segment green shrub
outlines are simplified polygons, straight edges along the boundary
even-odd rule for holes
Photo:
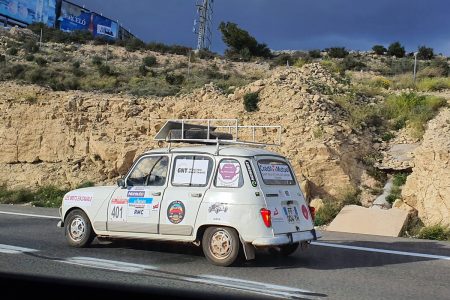
[[[165,77],[166,82],[170,84],[171,85],[180,85],[184,82],[185,78],[182,74],[177,74],[169,73],[171,74],[167,74]]]
[[[385,75],[394,75],[407,73],[411,74],[410,77],[412,78],[413,71],[414,67],[414,60],[410,58],[406,57],[404,58],[398,59],[392,58],[388,58],[386,61],[387,69],[384,69],[382,73]]]
[[[105,64],[102,64],[97,67],[98,71],[101,76],[106,76],[113,75],[113,72],[110,66]]]
[[[5,52],[9,55],[14,56],[16,56],[18,53],[18,49],[14,47],[12,47],[10,48]]]
[[[29,61],[30,62],[34,60],[35,58],[36,57],[32,54],[27,54],[25,57],[26,61]]]
[[[0,54],[0,63],[4,64],[6,61],[6,56],[2,54]]]
[[[39,51],[39,46],[36,42],[32,40],[27,40],[23,45],[23,49],[28,53],[35,53]]]
[[[34,198],[33,205],[43,207],[59,207],[61,206],[64,195],[68,192],[67,190],[58,188],[54,186],[43,186],[45,187],[40,187],[34,194]]]
[[[450,78],[423,78],[417,83],[417,87],[419,91],[439,91],[447,89],[450,89]]]
[[[127,40],[125,45],[125,49],[130,52],[136,52],[134,51],[145,49],[146,45],[145,44],[142,40],[136,38],[132,38],[128,40]]]
[[[72,67],[75,69],[79,69],[81,65],[82,64],[78,61],[74,61],[72,64]]]
[[[341,209],[342,207],[337,202],[330,200],[324,200],[324,206],[316,213],[315,220],[315,226],[320,226],[328,224],[335,218]]]
[[[385,89],[389,89],[392,83],[390,80],[384,77],[379,76],[374,78],[370,81],[370,85],[375,87],[379,87]]]
[[[397,199],[401,199],[401,187],[396,185],[393,185],[391,189],[390,194],[386,197],[386,201],[390,203],[391,204]]]
[[[431,60],[434,56],[434,52],[433,48],[431,48],[424,46],[420,46],[418,49],[418,51],[417,58],[423,60]]]
[[[344,58],[350,53],[344,48],[346,47],[333,47],[325,49],[327,52],[329,57],[334,58]]]
[[[93,57],[92,58],[92,64],[98,66],[102,65],[103,64],[103,60],[100,56],[96,55]]]
[[[155,56],[147,56],[143,58],[143,65],[149,67],[153,66],[157,64],[157,60]]]
[[[403,186],[406,182],[407,178],[409,174],[407,173],[401,172],[393,175],[393,185],[398,186]]]
[[[140,75],[145,77],[148,73],[148,70],[146,66],[144,65],[140,65],[138,70]]]
[[[362,70],[366,68],[366,64],[359,59],[355,58],[354,56],[348,55],[340,62],[341,68],[343,70],[354,70],[358,71]]]
[[[395,43],[390,44],[388,48],[387,53],[390,56],[394,56],[398,58],[401,58],[405,56],[405,50],[403,46],[398,42],[393,42]]]
[[[380,45],[374,45],[372,48],[372,50],[376,53],[374,54],[380,55],[384,55],[387,51],[387,50],[384,46]]]
[[[446,100],[438,97],[430,96],[418,95],[415,93],[403,93],[400,95],[392,95],[388,97],[384,103],[383,112],[387,118],[391,120],[393,124],[405,125],[408,121],[416,137],[423,136],[424,128],[428,120],[432,119],[436,114],[439,108],[446,105]]]
[[[247,112],[253,112],[257,110],[258,110],[259,96],[259,94],[257,93],[248,93],[244,95],[244,107]]]
[[[10,76],[10,79],[21,79],[24,77],[26,69],[24,65],[18,64],[14,64],[8,68],[6,74],[7,72]]]
[[[424,227],[421,229],[417,237],[420,239],[426,239],[435,240],[446,241],[450,240],[450,228],[447,226],[445,226],[437,224],[432,226]]]
[[[381,137],[382,140],[386,142],[387,142],[394,138],[396,136],[393,133],[389,132],[385,132]]]
[[[311,58],[316,59],[321,58],[321,51],[318,49],[312,49],[314,50],[309,50],[308,53]]]
[[[216,53],[212,52],[211,51],[206,49],[202,49],[202,50],[197,51],[196,56],[197,57],[201,59],[209,60],[213,59],[219,56]]]
[[[37,57],[35,60],[36,64],[42,67],[47,65],[47,63],[48,63],[46,59],[42,57]]]

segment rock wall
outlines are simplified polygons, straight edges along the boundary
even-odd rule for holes
[[[283,125],[283,147],[271,149],[282,153],[290,159],[300,180],[309,180],[310,196],[337,196],[342,189],[351,184],[358,184],[363,170],[356,160],[362,148],[368,147],[366,142],[354,134],[346,122],[345,112],[324,94],[323,89],[337,93],[347,87],[338,82],[318,64],[311,64],[301,68],[281,68],[273,72],[272,76],[236,90],[234,94],[226,95],[212,85],[207,85],[191,94],[160,98],[156,97],[140,99],[131,96],[82,92],[78,91],[56,92],[41,87],[7,82],[0,83],[0,179],[9,186],[17,187],[22,186],[33,187],[46,184],[73,186],[87,180],[99,183],[110,183],[126,172],[136,157],[146,149],[163,146],[153,141],[153,137],[165,121],[172,118],[239,118],[243,124]],[[249,113],[243,109],[243,96],[248,92],[259,92],[260,99],[258,112]]]
[[[412,174],[409,176],[402,192],[403,201],[417,210],[419,217],[425,225],[432,225],[437,224],[450,225],[450,109],[447,108],[441,111],[437,117],[428,123],[428,127],[423,138],[423,143],[415,150],[414,166]]]

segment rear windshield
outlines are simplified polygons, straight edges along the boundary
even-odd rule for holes
[[[288,164],[282,161],[274,160],[259,160],[258,163],[259,170],[261,174],[263,180],[266,185],[294,185],[295,183],[294,177],[292,172]]]

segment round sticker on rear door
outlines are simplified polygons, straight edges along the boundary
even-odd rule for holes
[[[180,201],[172,201],[168,207],[167,212],[167,216],[169,221],[174,224],[179,224],[184,218],[185,212],[185,208],[184,204]]]
[[[303,215],[307,221],[309,218],[308,210],[305,205],[302,205],[302,211]]]

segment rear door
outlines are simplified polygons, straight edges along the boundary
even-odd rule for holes
[[[305,231],[313,229],[313,225],[308,207],[290,166],[286,159],[279,157],[257,157],[256,163],[260,179],[261,186],[266,202],[268,208],[271,212],[272,226],[275,234],[289,233],[290,232]]]

